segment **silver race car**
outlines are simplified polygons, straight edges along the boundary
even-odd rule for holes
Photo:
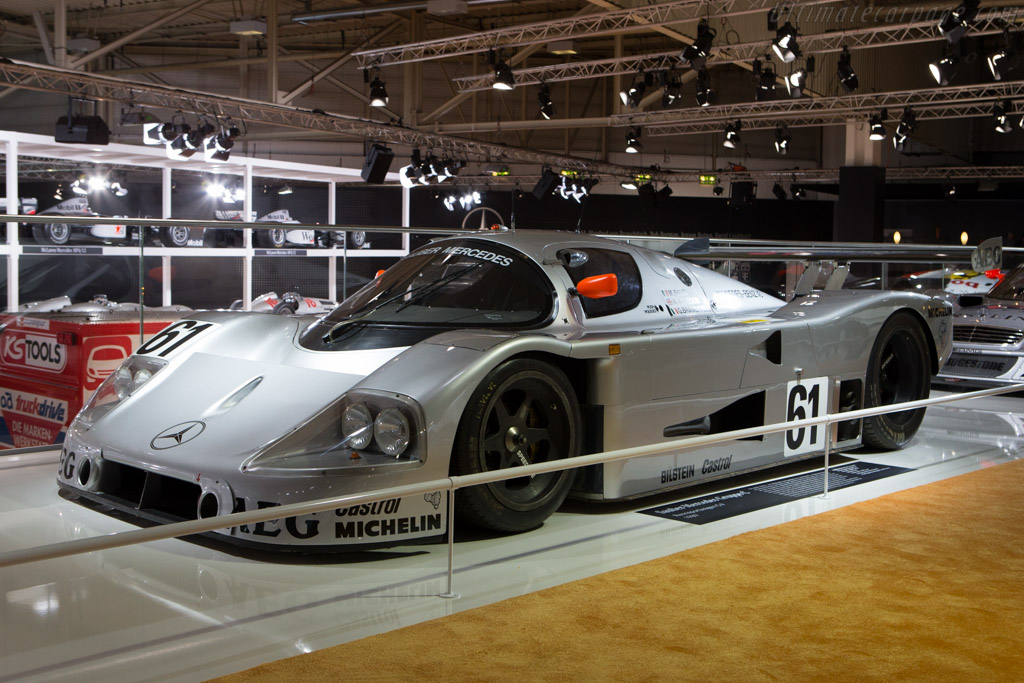
[[[950,304],[938,298],[907,292],[821,291],[786,302],[665,253],[573,233],[493,231],[439,240],[411,253],[322,318],[208,311],[179,321],[147,341],[101,386],[70,427],[62,452],[58,483],[65,493],[151,520],[207,518],[228,513],[497,469],[819,415],[922,398],[950,350]],[[812,427],[705,448],[461,489],[454,508],[461,521],[514,533],[538,527],[571,493],[579,498],[612,500],[636,497],[819,453],[825,448],[825,429]],[[446,530],[448,510],[440,491],[221,531],[218,537],[238,543],[304,550],[393,544],[438,536]],[[838,430],[838,447],[866,444],[886,449],[900,448],[914,436],[924,415],[920,410],[843,423]]]

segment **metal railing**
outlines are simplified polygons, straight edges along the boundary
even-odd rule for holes
[[[348,507],[353,505],[422,494],[443,490],[448,493],[448,549],[447,590],[439,597],[452,598],[459,596],[453,591],[454,559],[454,492],[462,488],[641,457],[679,452],[745,438],[782,432],[817,425],[827,425],[891,413],[1020,391],[1024,391],[1024,383],[989,389],[838,413],[709,435],[689,437],[656,444],[634,447],[496,471],[449,477],[420,483],[387,488],[371,492],[346,495],[203,519],[193,520],[9,551],[0,554],[0,568],[166,539]],[[828,493],[828,458],[832,444],[832,429],[826,429],[824,494]]]

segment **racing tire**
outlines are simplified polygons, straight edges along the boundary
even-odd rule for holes
[[[62,245],[66,244],[70,241],[71,233],[71,227],[66,224],[55,223],[53,224],[34,224],[32,227],[32,233],[34,240],[38,243],[43,243],[57,245]]]
[[[882,327],[875,340],[870,353],[865,382],[865,407],[875,407],[928,398],[930,390],[930,357],[927,340],[921,327],[908,312],[897,312],[890,317]],[[863,440],[866,445],[885,450],[895,450],[903,447],[914,437],[924,418],[925,408],[865,418],[863,425]]]
[[[353,249],[362,249],[366,243],[366,231],[353,231],[351,232],[345,233],[345,239],[347,242],[348,248]]]
[[[281,229],[272,229],[268,230],[254,230],[253,240],[256,246],[263,248],[271,248],[275,249],[283,247],[285,243],[285,230]]]
[[[297,309],[297,304],[290,301],[281,301],[274,306],[271,313],[283,315],[291,315],[296,313]]]
[[[501,364],[484,379],[471,395],[456,434],[451,466],[452,473],[458,475],[486,472],[578,456],[581,452],[582,424],[577,398],[566,375],[554,365],[534,359],[514,359]],[[479,528],[516,533],[538,528],[562,504],[576,478],[574,469],[463,488],[456,492],[455,514],[458,520]]]
[[[162,245],[168,247],[187,247],[190,236],[190,228],[183,226],[165,226],[159,228],[159,240]]]
[[[244,305],[242,300],[238,299],[233,301],[229,306],[229,310],[235,311],[239,311],[244,309]]]

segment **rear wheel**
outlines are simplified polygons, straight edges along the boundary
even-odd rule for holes
[[[66,224],[34,224],[32,228],[32,233],[34,238],[37,243],[46,243],[58,245],[66,244],[70,240],[71,230],[70,226]]]
[[[487,472],[564,459],[580,455],[582,429],[578,403],[568,379],[559,369],[547,363],[531,359],[516,359],[504,363],[489,374],[471,396],[457,432],[451,470],[458,475]],[[538,527],[562,504],[572,484],[575,472],[567,470],[465,488],[457,491],[455,511],[459,519],[475,526],[507,532],[520,532]]]
[[[926,338],[920,326],[908,312],[897,312],[886,321],[874,342],[869,359],[865,387],[865,407],[877,407],[927,398],[930,390],[930,361]],[[889,450],[901,448],[914,437],[924,417],[925,408],[865,418],[864,423],[864,442],[870,446]]]
[[[272,229],[268,230],[258,230],[254,232],[254,241],[257,246],[265,248],[281,248],[285,243],[285,230],[281,229]]]
[[[170,227],[161,227],[159,230],[159,238],[162,245],[169,247],[183,247],[187,246],[190,235],[190,228],[183,226],[172,226]]]

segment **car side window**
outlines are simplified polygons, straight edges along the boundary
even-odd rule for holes
[[[572,249],[575,257],[563,259],[566,270],[575,285],[585,278],[614,272],[618,280],[618,291],[615,296],[596,299],[579,297],[585,315],[589,318],[595,318],[623,312],[636,307],[642,298],[642,284],[639,269],[632,256],[628,253],[614,250],[594,248]],[[579,254],[585,255],[585,259],[579,258]]]

